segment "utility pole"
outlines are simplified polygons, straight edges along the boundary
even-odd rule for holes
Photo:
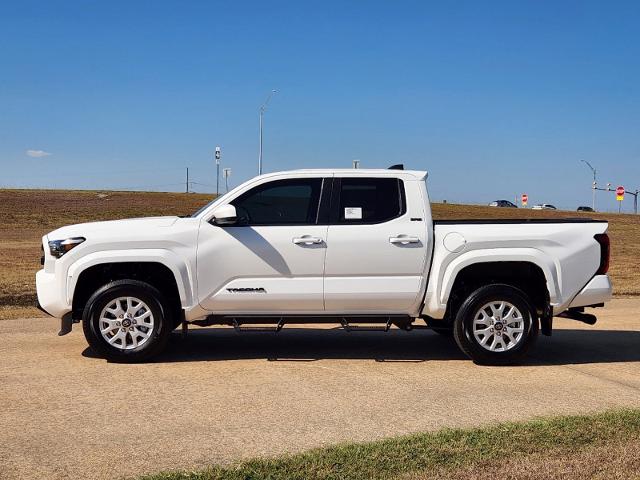
[[[634,197],[634,213],[636,214],[638,213],[637,209],[638,205],[638,194],[640,194],[640,189],[636,189],[635,191],[629,191],[625,190],[624,194],[633,195]],[[607,187],[605,188],[595,187],[593,191],[597,190],[611,192],[615,192],[616,190],[612,188],[612,184],[611,183],[607,183]],[[621,210],[621,202],[619,202],[619,214]]]
[[[593,174],[592,195],[592,208],[595,212],[596,210],[596,191],[597,187],[596,174],[597,174],[596,170],[589,162],[585,160],[581,160],[581,162],[585,163],[591,170]]]
[[[189,169],[190,168],[186,167],[186,186],[185,193],[189,193]]]
[[[625,194],[633,195],[634,197],[634,214],[636,214],[638,213],[637,209],[638,205],[638,194],[640,193],[640,189],[636,189],[635,191],[625,191]]]
[[[274,88],[268,96],[264,103],[260,106],[259,111],[259,148],[258,171],[259,176],[262,174],[263,152],[263,117],[266,110],[268,104],[271,99],[276,92]]]
[[[216,174],[216,197],[220,196],[219,195],[219,178],[220,168],[221,150],[219,146],[216,146],[215,149]]]

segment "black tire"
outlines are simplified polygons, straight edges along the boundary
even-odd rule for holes
[[[453,330],[454,329],[450,328],[432,327],[431,330],[439,335],[444,337],[451,338],[453,337]]]
[[[456,315],[453,332],[456,342],[462,351],[477,364],[486,365],[510,365],[519,362],[534,344],[537,338],[539,328],[537,315],[526,294],[520,290],[509,285],[495,284],[479,288],[470,294],[460,307]],[[521,313],[523,334],[510,346],[512,337],[516,337],[512,330],[507,330],[508,325],[499,318],[492,326],[491,333],[487,333],[487,343],[493,343],[495,338],[501,345],[502,351],[491,351],[490,346],[484,347],[474,333],[474,320],[482,315],[481,310],[486,305],[495,303],[497,307],[499,302],[508,302]],[[481,341],[485,341],[485,335],[478,331],[478,336],[482,336]],[[510,335],[501,336],[504,331],[510,331]],[[493,307],[489,306],[485,313],[491,312]],[[509,322],[512,326],[518,324]]]
[[[450,324],[442,320],[434,320],[427,318],[425,321],[430,330],[444,337],[453,338],[453,326]]]
[[[166,303],[162,294],[154,287],[147,283],[135,280],[117,280],[104,285],[93,294],[86,305],[83,314],[83,329],[85,337],[91,348],[109,361],[132,363],[146,361],[158,354],[165,348],[174,325],[172,310]],[[105,339],[100,331],[100,316],[104,308],[121,297],[133,297],[145,303],[152,315],[153,321],[153,328],[140,327],[147,333],[151,332],[148,338],[137,347],[129,349],[118,348],[118,344],[112,345]],[[132,341],[131,333],[123,333],[125,339]],[[120,319],[114,315],[114,320]],[[120,340],[121,344],[127,340]],[[141,337],[136,337],[136,341]]]

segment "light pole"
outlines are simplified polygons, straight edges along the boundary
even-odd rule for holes
[[[223,171],[223,175],[225,179],[225,184],[226,190],[228,193],[229,189],[228,184],[228,179],[231,175],[231,168],[224,168]]]
[[[592,208],[595,212],[596,208],[595,204],[596,194],[596,189],[597,185],[596,176],[597,173],[595,168],[587,161],[585,160],[581,160],[581,162],[585,163],[591,170],[593,174],[592,195]]]
[[[276,92],[275,88],[270,93],[264,103],[260,106],[259,111],[259,151],[258,170],[258,174],[261,175],[262,173],[263,149],[263,116],[269,102],[273,96]]]
[[[220,168],[221,150],[219,146],[216,146],[215,149],[216,172],[216,197],[220,196],[219,195],[219,178]]]

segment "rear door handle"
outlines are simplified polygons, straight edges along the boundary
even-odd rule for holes
[[[292,240],[294,244],[301,245],[307,245],[320,244],[324,241],[321,238],[308,235],[304,235],[300,237],[294,237]]]
[[[417,237],[402,234],[397,236],[389,238],[389,242],[393,244],[401,244],[403,245],[419,243],[420,241],[421,240]]]

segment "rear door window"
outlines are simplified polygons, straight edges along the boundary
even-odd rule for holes
[[[332,218],[334,224],[372,224],[385,222],[403,215],[406,211],[405,195],[403,182],[396,178],[339,178],[336,182],[337,192],[332,203]]]

